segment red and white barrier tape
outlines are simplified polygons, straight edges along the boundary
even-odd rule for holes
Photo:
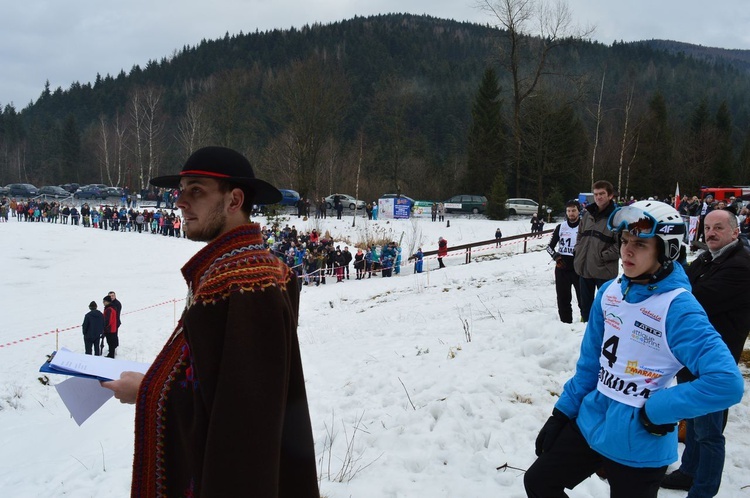
[[[0,349],[5,348],[33,340],[66,331],[80,329],[82,325],[76,325],[61,329],[57,329],[33,335],[6,343],[0,345]],[[184,300],[185,298],[174,299],[158,303],[134,310],[121,313],[125,315],[136,313],[169,304],[173,304]],[[523,242],[526,239],[518,239],[518,240],[507,242],[500,247],[489,246],[485,248],[481,249],[472,250],[472,255],[479,252],[488,251],[499,249]],[[459,250],[449,251],[444,258],[460,256],[465,256],[467,250],[461,249]],[[314,273],[323,272],[327,272],[330,268],[324,268],[308,274],[303,273],[301,277],[304,278],[305,276],[314,277]],[[402,258],[401,267],[414,263],[410,260],[405,262]],[[424,260],[433,259],[437,259],[437,255],[423,258]],[[369,270],[374,273],[382,271],[382,267],[377,270]],[[335,274],[326,273],[327,276],[335,277]]]
[[[38,334],[33,335],[6,343],[0,345],[0,349],[5,348],[47,336],[58,333],[72,330],[81,329],[81,324],[60,329],[57,329]],[[122,313],[124,315],[135,313],[162,306],[169,304],[173,304],[180,301],[182,301],[186,298],[175,299],[159,303],[134,310]]]

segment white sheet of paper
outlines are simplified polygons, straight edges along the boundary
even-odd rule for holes
[[[101,386],[99,380],[79,377],[71,377],[54,386],[66,407],[75,421],[79,426],[101,407],[108,400],[115,395],[112,391]],[[64,371],[80,373],[108,379],[119,379],[122,372],[129,371],[144,373],[149,369],[149,364],[82,354],[73,352],[64,347],[59,349],[50,363],[63,373]]]
[[[122,372],[127,371],[132,371],[142,373],[146,373],[150,365],[149,364],[109,358],[101,356],[87,355],[73,352],[65,348],[61,348],[55,355],[50,364],[59,370],[86,374],[112,380],[119,379]]]
[[[79,426],[101,407],[108,400],[113,397],[114,393],[110,389],[102,388],[98,380],[76,377],[70,377],[55,387],[62,400],[72,417]]]

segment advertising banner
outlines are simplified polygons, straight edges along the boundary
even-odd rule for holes
[[[431,217],[432,202],[426,201],[416,201],[411,211],[411,217],[423,217],[427,218]]]
[[[409,219],[412,207],[412,203],[409,199],[401,197],[402,198],[382,198],[378,199],[378,219]]]

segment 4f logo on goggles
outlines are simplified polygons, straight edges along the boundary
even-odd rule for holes
[[[662,233],[667,234],[672,232],[674,228],[674,225],[663,225],[662,227],[657,230],[657,231]]]

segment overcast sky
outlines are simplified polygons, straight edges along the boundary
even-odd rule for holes
[[[401,12],[430,15],[443,18],[493,24],[493,19],[477,8],[474,0],[214,0],[131,0],[124,2],[93,0],[73,0],[66,2],[51,0],[2,0],[0,24],[0,105],[11,103],[19,110],[38,98],[48,79],[53,90],[59,87],[67,90],[72,82],[94,82],[97,73],[116,75],[123,68],[127,73],[135,63],[142,67],[151,59],[160,59],[187,45],[196,45],[203,39],[215,39],[230,34],[298,27],[317,22],[326,23],[351,18],[356,15]],[[668,39],[723,48],[750,49],[750,10],[746,0],[722,0],[716,3],[698,0],[567,0],[577,23],[596,26],[593,38],[609,45],[616,40]]]

